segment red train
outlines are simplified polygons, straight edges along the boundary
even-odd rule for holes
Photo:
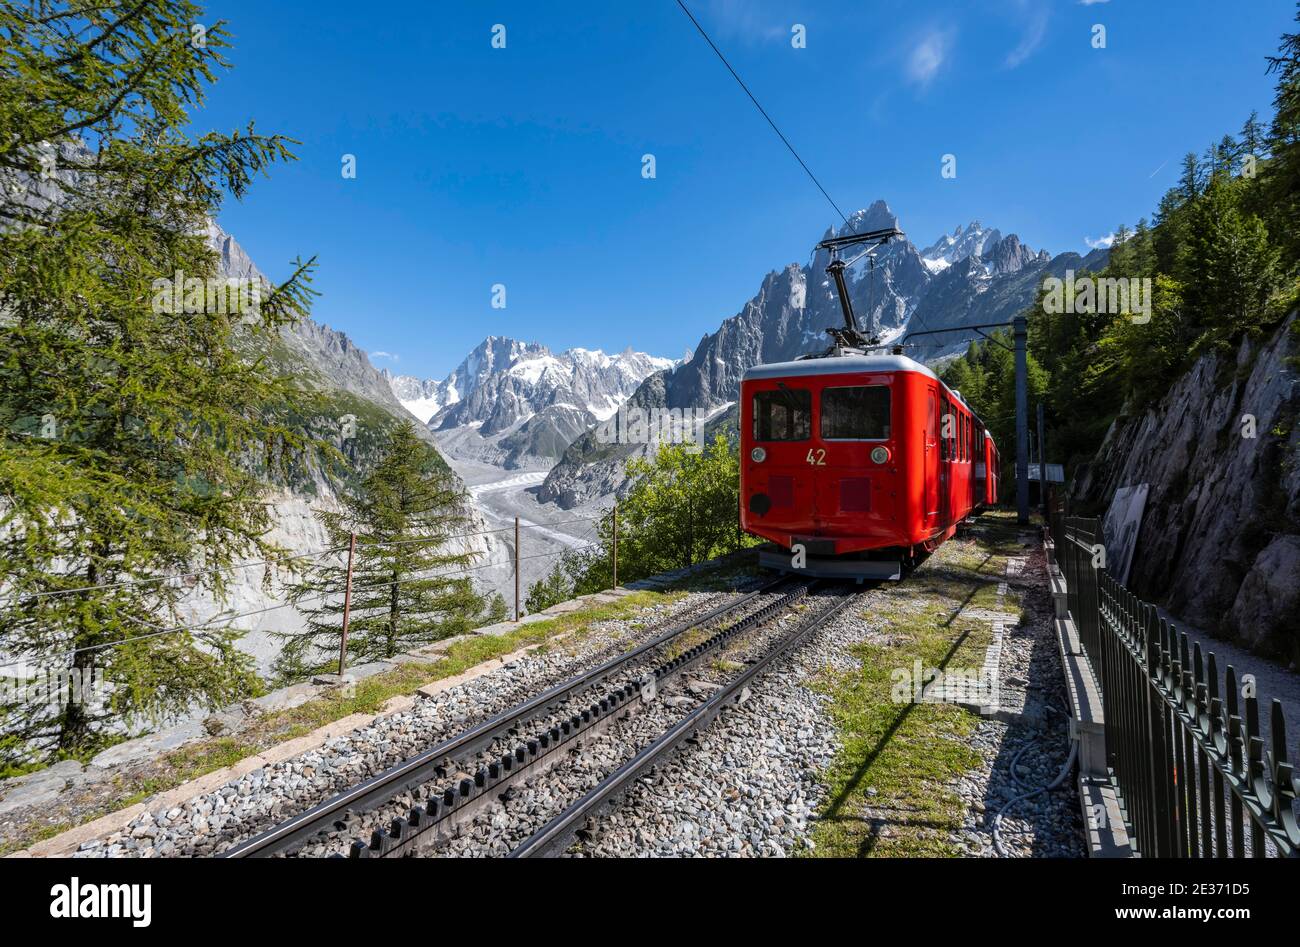
[[[837,349],[831,355],[755,367],[745,374],[741,388],[741,525],[748,532],[772,542],[760,552],[763,565],[813,576],[900,579],[903,569],[939,546],[969,514],[997,500],[999,464],[995,443],[969,405],[925,366],[898,353],[875,355]]]

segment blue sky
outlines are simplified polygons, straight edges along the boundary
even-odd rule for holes
[[[320,256],[314,317],[346,332],[382,366],[424,377],[442,377],[488,333],[616,352],[627,346],[674,358],[744,305],[769,270],[806,259],[835,215],[672,0],[629,2],[393,2],[374,8],[348,0],[215,0],[207,20],[226,19],[234,36],[231,63],[194,119],[195,132],[256,124],[300,139],[299,162],[274,169],[242,203],[228,202],[220,220],[272,278],[285,276],[293,256]],[[918,247],[975,218],[1049,252],[1076,250],[1149,212],[1176,177],[1181,156],[1239,128],[1252,107],[1269,116],[1272,86],[1263,61],[1294,22],[1293,1],[991,0],[972,2],[781,0],[687,0],[688,5],[845,212],[885,198]],[[956,155],[957,178],[941,177],[942,155]],[[506,286],[506,309],[491,307],[493,284]],[[656,156],[656,178],[642,178],[642,155]],[[356,179],[340,174],[345,153],[356,156]],[[491,48],[494,24],[505,25],[506,48]],[[1106,49],[1092,48],[1093,24],[1106,28]],[[791,46],[793,25],[806,29],[806,49]]]

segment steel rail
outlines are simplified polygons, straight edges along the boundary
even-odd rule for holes
[[[854,590],[846,589],[839,601],[800,623],[796,629],[745,671],[698,705],[680,721],[626,762],[580,799],[550,821],[511,852],[510,858],[554,857],[562,854],[569,847],[575,834],[597,815],[602,807],[614,805],[627,789],[647,770],[656,765],[691,736],[711,723],[726,705],[739,700],[748,683],[804,641],[809,635],[843,610],[856,596]]]
[[[472,820],[499,800],[503,793],[532,774],[548,769],[566,756],[562,751],[580,737],[589,738],[605,730],[614,720],[623,720],[653,701],[660,687],[702,662],[740,634],[765,625],[781,615],[807,594],[813,583],[801,580],[772,602],[722,628],[706,640],[682,652],[637,680],[627,683],[548,728],[542,729],[507,753],[478,767],[473,777],[464,774],[452,785],[432,786],[421,804],[412,806],[404,818],[393,818],[385,830],[373,829],[369,840],[355,839],[348,852],[353,858],[402,857],[432,847],[453,836],[458,827]]]
[[[478,752],[531,716],[539,715],[582,689],[598,685],[631,661],[693,629],[710,624],[789,580],[783,577],[696,616],[681,620],[659,635],[637,647],[573,677],[326,800],[219,854],[224,858],[269,857],[293,850],[312,836],[328,828],[349,812],[363,812],[377,807],[400,793],[445,774],[455,763]]]

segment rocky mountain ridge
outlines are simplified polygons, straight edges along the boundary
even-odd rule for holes
[[[1032,303],[1043,277],[1105,266],[1106,252],[1049,254],[1026,247],[1015,234],[1004,235],[975,221],[920,251],[907,239],[891,241],[876,253],[874,266],[861,262],[845,273],[858,326],[887,343],[908,341],[908,355],[930,363],[962,352],[975,336],[972,331],[955,331],[907,340],[909,331],[960,330],[966,326],[1006,321]],[[827,349],[826,328],[844,324],[840,304],[826,269],[831,255],[816,250],[807,264],[791,264],[767,274],[745,307],[699,341],[690,360],[645,381],[633,400],[647,408],[663,406],[715,412],[736,401],[743,372],[757,364],[785,361]],[[634,444],[613,452],[587,435],[573,444],[540,488],[539,498],[566,508],[589,502],[622,485],[618,464],[638,451]],[[901,226],[898,218],[884,201],[852,214],[843,226],[826,230],[824,238]]]
[[[281,330],[278,349],[269,354],[277,370],[292,374],[320,395],[319,414],[302,420],[313,435],[334,441],[351,464],[350,478],[365,471],[381,428],[395,420],[408,421],[433,448],[434,436],[398,400],[386,375],[371,364],[368,355],[345,334],[308,318]],[[347,486],[337,471],[312,466],[308,481],[273,485],[268,500],[273,516],[269,538],[294,554],[327,548],[328,540],[315,512],[339,510],[338,495]],[[288,575],[265,578],[254,569],[233,574],[224,602],[197,591],[185,604],[186,617],[203,622],[218,615],[256,612],[283,604]],[[296,630],[302,619],[293,608],[276,608],[240,625],[251,632],[241,643],[265,670],[279,648],[276,631]],[[208,242],[219,256],[219,276],[269,282],[240,244],[214,222],[208,228]],[[456,549],[477,553],[483,562],[504,562],[509,558],[495,535],[484,535],[485,525],[479,512],[471,507],[470,536],[452,544]],[[481,569],[475,574],[486,587],[505,587],[502,569]],[[352,436],[342,437],[345,426]]]
[[[446,379],[437,382],[406,376],[386,376],[392,392],[411,412],[421,415],[444,449],[458,457],[514,469],[522,467],[550,467],[572,441],[598,422],[611,416],[650,374],[673,367],[673,361],[628,349],[615,355],[576,347],[557,354],[542,344],[491,335],[476,347]]]

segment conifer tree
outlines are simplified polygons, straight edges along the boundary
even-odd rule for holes
[[[1268,146],[1272,159],[1264,176],[1265,188],[1269,198],[1274,239],[1284,248],[1286,266],[1293,271],[1300,263],[1300,229],[1295,225],[1300,216],[1300,31],[1282,35],[1277,56],[1268,56],[1268,70],[1277,76],[1274,101],[1275,111],[1269,131]],[[1295,20],[1300,25],[1300,3]]]
[[[206,21],[200,8],[184,0],[43,0],[38,4],[0,3],[0,509],[0,672],[14,679],[23,670],[11,664],[108,683],[103,706],[73,684],[54,702],[13,700],[3,721],[9,762],[95,751],[125,722],[227,703],[258,686],[249,660],[236,649],[237,632],[218,624],[180,633],[183,583],[157,580],[165,574],[200,572],[185,581],[221,596],[225,568],[242,559],[278,555],[265,537],[270,523],[256,471],[282,467],[303,445],[285,421],[297,395],[291,383],[269,373],[254,353],[307,311],[310,264],[298,264],[288,281],[265,294],[256,310],[233,313],[206,304],[179,314],[154,306],[156,281],[180,273],[206,284],[218,265],[203,236],[226,194],[242,198],[254,175],[291,156],[288,139],[247,130],[190,137],[185,131],[228,46],[225,27],[215,22],[197,43],[191,26]]]
[[[1179,196],[1185,201],[1193,200],[1200,192],[1204,178],[1204,169],[1194,153],[1189,152],[1184,156],[1178,187]]]
[[[530,587],[526,602],[526,608],[530,614],[534,614],[572,597],[574,593],[574,582],[565,570],[565,564],[562,560],[556,562],[549,573]]]
[[[341,510],[317,513],[339,555],[322,559],[308,568],[291,596],[306,617],[305,630],[277,635],[286,643],[275,665],[283,678],[294,679],[337,666],[342,631],[346,582],[346,551],[356,534],[347,652],[349,665],[391,658],[397,654],[471,629],[484,609],[484,600],[475,590],[466,568],[479,556],[462,541],[470,522],[463,493],[435,450],[420,440],[410,422],[392,427],[376,464],[356,489],[341,498]]]
[[[739,530],[739,457],[735,445],[719,434],[700,451],[686,444],[662,444],[653,455],[630,459],[625,466],[630,485],[618,508],[618,571],[620,580],[626,581],[696,564],[713,557],[737,551],[754,541]],[[559,577],[554,573],[534,586],[540,601],[547,601],[545,595],[571,591],[581,595],[609,587],[612,580],[613,517],[606,515],[597,522],[598,545],[588,551],[568,550],[562,558]]]
[[[487,599],[479,626],[494,624],[505,621],[510,617],[509,609],[503,597],[499,591],[494,591]]]
[[[1130,247],[1130,262],[1132,275],[1149,279],[1156,272],[1157,266],[1151,230],[1145,217],[1139,219],[1129,243]]]
[[[1178,274],[1189,310],[1192,329],[1198,330],[1204,341],[1229,338],[1262,321],[1265,314],[1265,305],[1276,284],[1278,253],[1270,242],[1267,228],[1259,217],[1241,211],[1240,199],[1244,184],[1220,172],[1213,175],[1193,208]]]
[[[1266,128],[1259,120],[1258,111],[1253,109],[1244,123],[1240,133],[1241,149],[1241,155],[1253,155],[1257,158],[1262,158],[1265,145]]]

